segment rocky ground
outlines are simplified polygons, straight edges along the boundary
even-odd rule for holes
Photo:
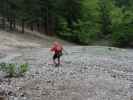
[[[65,47],[68,53],[63,55],[62,60],[62,65],[59,67],[54,67],[51,63],[51,55],[48,48],[30,48],[20,49],[16,48],[12,49],[0,50],[0,54],[6,56],[1,56],[1,61],[20,63],[24,63],[27,62],[30,66],[29,70],[25,76],[26,77],[6,79],[1,74],[1,78],[0,89],[1,93],[7,93],[9,100],[133,100],[133,50],[127,50],[115,48],[101,47],[96,46],[92,47],[84,47],[77,46],[73,47]]]
[[[20,63],[18,64],[25,63],[29,63],[29,69],[24,77],[14,78],[4,78],[5,74],[6,73],[0,72],[0,95],[5,96],[7,100],[133,100],[133,49],[124,49],[112,48],[100,46],[73,46],[65,41],[61,41],[65,46],[65,50],[69,53],[64,53],[61,61],[62,65],[59,67],[55,67],[51,62],[52,53],[49,52],[49,48],[45,48],[51,44],[54,39],[48,43],[44,38],[36,38],[36,36],[24,37],[27,36],[22,34],[17,35],[5,33],[3,35],[1,30],[0,34],[2,35],[0,38],[1,41],[0,46],[0,62],[7,62]]]

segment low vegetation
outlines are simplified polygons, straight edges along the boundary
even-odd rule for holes
[[[1,63],[0,66],[0,70],[6,73],[8,77],[15,77],[24,76],[27,71],[28,71],[29,65],[27,64],[22,64],[18,65],[20,64],[8,63]]]

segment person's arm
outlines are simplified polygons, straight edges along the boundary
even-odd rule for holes
[[[51,50],[49,51],[52,51],[52,53],[55,49],[55,47],[53,47],[49,49]]]

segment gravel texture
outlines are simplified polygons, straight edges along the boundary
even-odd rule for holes
[[[6,100],[133,100],[133,49],[121,49],[108,47],[98,46],[75,46],[71,47],[69,46],[65,46],[65,50],[69,53],[64,53],[61,61],[62,65],[59,67],[55,67],[52,63],[51,65],[52,59],[52,54],[49,50],[49,48],[23,48],[25,49],[20,48],[0,49],[0,62],[12,62],[21,64],[22,63],[29,63],[29,69],[24,77],[16,78],[4,78],[5,73],[0,72],[0,94],[8,98]]]

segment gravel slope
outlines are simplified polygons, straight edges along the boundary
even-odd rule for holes
[[[29,70],[25,77],[20,78],[4,79],[2,73],[1,73],[0,93],[9,93],[9,100],[133,100],[133,51],[131,48],[130,50],[114,48],[95,46],[85,47],[77,46],[73,47],[65,46],[66,51],[67,50],[68,54],[64,54],[62,58],[62,66],[58,67],[55,67],[50,63],[52,54],[50,53],[48,48],[26,48],[22,49],[18,48],[4,49],[0,49],[1,59],[0,61],[13,62],[18,63],[22,63],[27,62],[30,66]]]
[[[44,47],[50,47],[51,45],[54,41],[58,41],[62,43],[63,45],[72,46],[75,44],[69,43],[60,39],[56,37],[51,37],[40,34],[36,32],[32,32],[28,30],[26,30],[26,33],[9,32],[3,31],[2,31],[0,29],[0,48],[8,48],[6,49],[11,48],[29,48]]]

